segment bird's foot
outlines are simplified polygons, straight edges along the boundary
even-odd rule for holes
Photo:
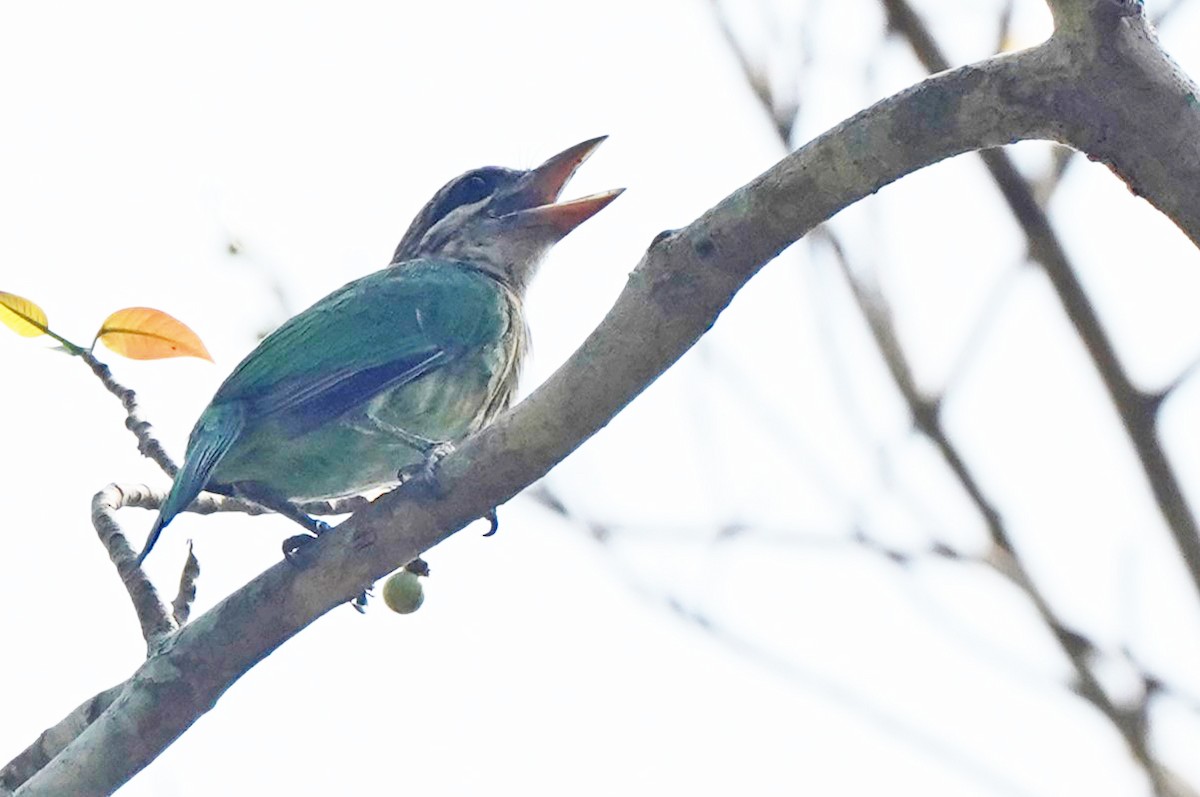
[[[314,535],[306,534],[300,534],[285,539],[282,544],[282,552],[285,559],[290,563],[298,568],[302,568],[306,564],[300,554],[318,538]]]
[[[299,569],[309,566],[308,557],[305,552],[320,536],[334,527],[324,521],[314,520],[312,524],[312,534],[305,534],[297,535],[287,538],[282,544],[283,556],[288,562]],[[350,602],[354,609],[364,615],[370,594],[372,594],[369,586]]]
[[[482,517],[490,522],[490,530],[482,536],[487,537],[493,536],[498,530],[499,524],[497,512],[497,508],[493,508]]]
[[[455,450],[454,443],[447,441],[443,441],[432,444],[426,450],[423,462],[403,467],[397,473],[398,480],[403,484],[410,482],[416,482],[422,485],[434,495],[440,497],[444,492],[438,482],[437,473],[439,462]]]
[[[282,544],[283,557],[290,563],[299,568],[306,566],[302,552],[318,538],[323,534],[331,530],[333,526],[323,521],[306,517],[307,522],[300,524],[309,530],[308,534],[295,535],[284,540]]]
[[[371,591],[374,585],[362,591],[349,603],[359,614],[365,614],[369,597],[374,594]]]

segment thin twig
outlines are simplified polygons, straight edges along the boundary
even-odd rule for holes
[[[176,597],[172,602],[172,617],[177,627],[181,627],[186,623],[190,615],[191,607],[197,595],[196,582],[200,572],[198,560],[194,553],[194,547],[189,539],[188,544],[188,555],[181,575]]]
[[[1032,191],[1006,153],[997,149],[979,152],[1028,239],[1030,256],[1044,267],[1068,317],[1092,359],[1136,451],[1160,511],[1172,533],[1196,589],[1200,594],[1200,532],[1157,438],[1151,401],[1130,382],[1046,215],[1034,198]],[[1063,626],[1017,557],[995,510],[984,513],[992,539],[1009,559],[1013,573],[1074,665],[1078,692],[1102,712],[1119,731],[1160,794],[1173,793],[1161,765],[1149,751],[1145,724],[1139,720],[1145,705],[1131,711],[1114,705],[1093,675],[1087,660],[1092,645]],[[937,401],[929,402],[916,393],[907,364],[903,362],[882,297],[867,295],[843,260],[839,260],[856,298],[880,344],[896,382],[913,410],[915,423],[933,441],[975,501],[978,486],[941,427]],[[904,35],[927,70],[932,73],[951,68],[928,29],[906,0],[882,0],[891,27]]]
[[[112,375],[108,366],[95,358],[90,352],[82,351],[79,355],[101,381],[106,389],[120,400],[127,413],[125,426],[137,439],[139,452],[156,463],[169,477],[173,478],[178,469],[154,434],[152,425],[141,416],[135,391],[118,383]]]
[[[1160,397],[1145,394],[1134,385],[1123,369],[1114,347],[1082,287],[1059,239],[1028,185],[1005,152],[994,149],[979,152],[1028,239],[1030,256],[1044,268],[1068,318],[1092,360],[1130,440],[1160,512],[1175,542],[1198,596],[1200,592],[1200,528],[1157,436],[1157,410]],[[894,27],[908,38],[919,58],[930,72],[944,71],[949,66],[927,29],[905,0],[882,0]]]
[[[925,731],[915,728],[903,718],[888,712],[837,679],[807,667],[737,633],[704,610],[691,605],[687,600],[668,591],[650,588],[624,565],[618,570],[636,594],[661,606],[683,621],[693,625],[722,647],[811,690],[914,749],[1003,792],[1018,795],[1032,794],[1005,774],[972,759],[969,754]],[[863,535],[849,537],[807,538],[813,544],[853,545],[901,567],[905,567],[925,558],[960,559],[957,553],[936,544],[920,551],[901,551]],[[524,493],[539,504],[569,522],[587,528],[591,537],[601,544],[619,531],[615,527],[576,514],[551,487],[543,482]],[[604,549],[612,555],[611,546]]]
[[[961,485],[983,516],[994,547],[988,562],[997,572],[1005,575],[1026,594],[1043,622],[1051,632],[1074,669],[1074,690],[1095,707],[1116,727],[1155,786],[1156,792],[1164,795],[1172,793],[1164,782],[1160,764],[1149,751],[1144,724],[1136,720],[1142,711],[1119,707],[1111,701],[1092,671],[1088,659],[1096,652],[1092,642],[1062,623],[1021,561],[997,510],[990,503],[941,424],[939,400],[926,398],[917,389],[891,320],[891,313],[881,295],[865,288],[842,257],[837,257],[844,276],[893,377],[912,413],[914,424],[935,445]]]
[[[131,598],[150,654],[154,653],[171,633],[186,622],[196,590],[199,567],[189,545],[189,555],[181,576],[180,586],[169,616],[157,593],[135,562],[133,554],[114,516],[116,511],[128,505],[154,509],[160,506],[163,496],[145,485],[123,486],[112,484],[96,494],[93,500],[93,524]],[[135,391],[117,382],[108,366],[88,351],[80,349],[74,352],[86,363],[108,391],[119,399],[126,411],[125,427],[137,438],[139,452],[156,463],[172,479],[179,469],[155,435],[152,425],[141,416]],[[256,515],[273,511],[246,500],[203,494],[186,510],[204,514],[222,511],[235,511]],[[300,507],[305,513],[321,515],[349,514],[369,503],[365,498],[356,497],[334,501],[309,502]]]
[[[946,72],[872,106],[819,137],[721,201],[697,221],[654,242],[634,270],[613,308],[567,363],[519,405],[470,438],[440,464],[436,492],[409,484],[377,501],[311,547],[306,569],[279,563],[182,628],[170,648],[142,665],[119,704],[104,712],[79,739],[25,783],[26,795],[111,794],[180,736],[248,670],[319,617],[357,595],[368,584],[440,542],[534,482],[608,422],[704,335],[736,294],[767,261],[833,214],[914,170],[965,151],[1063,130],[1096,150],[1200,242],[1200,214],[1167,189],[1178,188],[1185,197],[1200,181],[1184,181],[1197,161],[1180,158],[1180,169],[1165,175],[1150,168],[1149,157],[1159,158],[1167,132],[1133,124],[1098,143],[1077,109],[1045,101],[1068,90],[1085,92],[1095,102],[1133,97],[1132,110],[1144,115],[1178,98],[1186,81],[1152,83],[1146,75],[1177,77],[1176,66],[1144,40],[1136,22],[1098,31],[1081,26],[1041,47]],[[1107,148],[1132,130],[1155,145],[1147,152]],[[1200,124],[1200,112],[1183,109],[1173,131]],[[914,118],[927,123],[936,135],[911,129]],[[846,142],[870,142],[868,157],[860,144],[848,155]],[[1100,46],[1116,65],[1092,58]],[[1013,84],[1029,89],[1016,95]]]
[[[836,239],[824,229],[822,235],[832,248],[893,377],[912,414],[914,425],[933,442],[984,519],[995,549],[991,563],[1025,592],[1075,669],[1075,690],[1102,712],[1119,731],[1161,795],[1171,793],[1162,767],[1148,752],[1144,723],[1136,721],[1141,712],[1120,709],[1108,698],[1086,662],[1092,645],[1061,623],[1017,557],[999,514],[988,500],[940,423],[940,399],[924,396],[917,387],[881,296],[866,290],[850,268]],[[1030,255],[1048,270],[1070,318],[1089,347],[1131,436],[1137,428],[1130,422],[1140,416],[1141,397],[1122,372],[1114,352],[1072,272],[1057,238],[1023,178],[1001,150],[988,150],[980,152],[1030,240]],[[931,73],[950,68],[928,30],[904,0],[883,0],[891,28],[903,32]],[[1186,561],[1189,553],[1188,539],[1200,544],[1190,512],[1177,513],[1173,502],[1160,501],[1160,508],[1175,532]],[[1138,448],[1153,489],[1156,439],[1152,436]],[[1200,546],[1188,567],[1200,592]],[[770,117],[776,116],[769,106],[769,97],[754,91]],[[748,59],[727,34],[745,70]]]
[[[993,149],[979,152],[1028,239],[1030,257],[1043,267],[1068,318],[1093,362],[1136,453],[1145,477],[1161,514],[1176,544],[1196,592],[1200,597],[1200,528],[1157,436],[1157,410],[1160,398],[1140,391],[1125,373],[1114,347],[1082,287],[1059,239],[1028,185],[1005,152]],[[882,0],[894,28],[906,36],[921,61],[931,73],[943,71],[949,66],[924,24],[905,0]]]
[[[154,587],[136,561],[136,555],[130,547],[115,518],[116,511],[127,506],[142,506],[159,497],[143,485],[124,485],[110,484],[95,495],[92,504],[92,522],[101,542],[105,547],[132,602],[150,655],[158,651],[167,637],[177,628]]]
[[[110,484],[94,496],[92,520],[101,542],[105,546],[132,601],[150,654],[154,653],[170,634],[185,623],[195,596],[195,583],[200,571],[189,542],[189,555],[182,572],[178,594],[172,604],[173,611],[170,615],[153,586],[135,563],[135,555],[115,518],[117,510],[133,507],[157,510],[164,498],[162,493],[142,484]],[[275,512],[250,501],[203,492],[185,511],[203,514],[222,512],[239,512],[252,515],[271,514]],[[331,501],[310,502],[299,505],[303,512],[321,515],[349,514],[371,503],[366,498],[353,497]]]
[[[733,54],[738,60],[740,68],[751,90],[769,116],[774,130],[780,139],[786,142],[790,141],[799,107],[795,99],[784,103],[778,101],[765,70],[757,67],[751,62],[743,49],[737,45],[736,38],[728,18],[718,0],[710,0],[715,19]]]

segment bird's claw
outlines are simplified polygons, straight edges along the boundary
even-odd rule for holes
[[[295,567],[302,570],[308,563],[303,552],[316,541],[320,535],[334,528],[329,524],[319,520],[314,522],[314,535],[305,534],[297,535],[287,538],[282,545],[284,558]],[[350,602],[354,609],[361,614],[365,614],[369,596],[372,594],[370,587],[361,592]]]
[[[396,476],[398,483],[402,485],[412,480],[418,473],[420,469],[421,465],[407,465],[398,469]]]
[[[304,527],[308,529],[310,533],[295,535],[284,540],[282,544],[282,550],[284,558],[296,567],[304,567],[301,554],[303,550],[313,543],[317,538],[331,530],[333,526],[324,521],[310,518],[306,518],[307,522],[303,523]]]
[[[372,595],[371,588],[367,588],[358,594],[351,602],[351,606],[359,613],[365,615],[368,602],[368,598]]]
[[[399,469],[397,477],[401,484],[413,481],[419,482],[433,494],[439,496],[443,493],[437,478],[437,471],[439,462],[455,450],[454,443],[447,441],[433,443],[425,452],[425,458],[421,463],[406,466]]]
[[[497,512],[496,508],[493,508],[482,517],[490,522],[490,530],[483,535],[485,537],[493,536],[498,530],[499,524]]]
[[[284,558],[290,563],[298,568],[302,568],[306,564],[302,558],[302,552],[317,539],[317,536],[308,534],[300,534],[285,539],[282,544],[282,550]]]

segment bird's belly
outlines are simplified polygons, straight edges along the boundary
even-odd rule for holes
[[[456,442],[482,426],[487,408],[494,402],[494,369],[475,358],[438,371],[411,383],[380,394],[332,422],[299,435],[289,434],[278,422],[269,422],[243,435],[215,468],[211,481],[219,483],[256,482],[289,499],[299,501],[348,496],[396,484],[398,470],[422,463],[427,453],[420,441]]]

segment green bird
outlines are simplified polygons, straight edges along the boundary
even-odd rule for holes
[[[313,529],[321,525],[301,513],[292,503],[349,496],[398,483],[398,473],[426,464],[436,451],[477,431],[510,405],[529,340],[522,300],[539,262],[551,246],[615,199],[623,188],[564,202],[556,201],[568,180],[605,137],[574,145],[529,171],[490,166],[467,172],[443,186],[415,217],[386,268],[345,285],[283,324],[250,353],[221,385],[191,432],[184,460],[137,561],[144,561],[164,528],[204,490],[247,498],[283,513]]]

